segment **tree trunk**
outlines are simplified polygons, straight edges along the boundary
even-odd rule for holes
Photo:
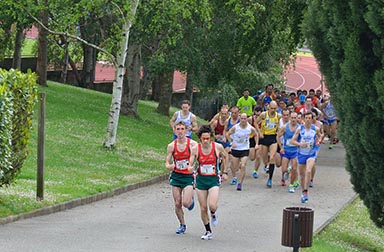
[[[141,85],[140,78],[141,56],[141,45],[137,44],[133,44],[128,47],[128,52],[126,62],[126,74],[124,79],[123,88],[122,100],[121,111],[122,114],[135,117],[139,117],[138,116],[137,106],[140,94]]]
[[[21,70],[21,57],[22,45],[24,38],[24,29],[18,26],[17,27],[15,42],[15,47],[13,57],[12,68],[16,69]]]
[[[93,48],[87,45],[83,45],[83,58],[84,58],[83,62],[83,66],[81,74],[82,80],[80,84],[80,86],[86,88],[90,88],[92,85],[95,79],[95,70],[96,62],[95,58],[96,50]]]
[[[38,83],[43,86],[47,86],[47,65],[48,47],[48,43],[47,36],[48,32],[40,25],[38,25],[38,32],[39,30],[38,39],[38,54],[36,70],[38,77]],[[46,27],[48,27],[48,16],[49,14],[47,10],[40,12],[40,20],[42,24]],[[47,7],[47,0],[44,1]]]
[[[121,105],[122,90],[123,86],[124,70],[125,62],[127,54],[129,38],[129,32],[132,25],[132,20],[134,17],[140,0],[135,0],[134,5],[131,10],[131,18],[129,18],[127,22],[125,22],[122,28],[122,35],[120,49],[117,56],[117,61],[115,65],[115,79],[113,83],[112,99],[107,127],[107,132],[106,139],[104,143],[104,146],[109,149],[113,148],[116,142],[116,138],[119,118]]]
[[[173,71],[171,72],[170,72],[159,74],[160,93],[159,96],[159,103],[156,111],[161,114],[164,115],[169,116],[169,111],[171,103],[172,93],[173,89],[172,91],[173,75],[174,75]]]
[[[161,79],[159,75],[158,74],[151,82],[151,91],[152,89],[151,96],[151,100],[158,102],[159,102],[160,98],[161,86]]]
[[[67,81],[68,66],[69,56],[68,48],[68,44],[67,41],[64,45],[64,49],[65,51],[63,61],[63,66],[61,80],[62,83],[66,83]]]
[[[78,71],[76,64],[72,59],[70,56],[68,58],[70,66],[71,66],[73,74],[74,74],[77,82],[77,86],[79,86],[81,82],[81,77],[79,72]]]

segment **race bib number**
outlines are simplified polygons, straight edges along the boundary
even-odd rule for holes
[[[214,175],[215,173],[215,169],[214,165],[201,165],[200,168],[201,174],[206,175]]]
[[[271,129],[275,128],[276,124],[273,122],[269,122],[266,124],[266,128]]]
[[[188,160],[179,160],[175,162],[176,169],[180,170],[184,170],[188,168],[189,162]]]
[[[244,144],[246,144],[248,142],[249,138],[250,137],[237,137],[237,143]]]
[[[295,145],[294,146],[291,142],[291,138],[286,141],[286,146],[294,147]]]

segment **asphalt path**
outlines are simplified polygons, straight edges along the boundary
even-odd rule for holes
[[[267,174],[262,174],[256,181],[251,175],[253,162],[248,163],[246,179],[243,186],[243,191],[239,192],[226,181],[221,187],[218,212],[219,225],[213,228],[214,238],[209,241],[200,240],[204,228],[201,222],[198,203],[191,212],[184,210],[187,224],[187,232],[182,235],[174,234],[178,224],[174,211],[170,185],[165,181],[124,193],[120,195],[86,205],[44,216],[21,220],[0,226],[0,251],[5,252],[18,251],[38,252],[66,251],[70,252],[89,251],[187,251],[225,251],[292,251],[292,248],[282,247],[281,242],[283,208],[288,207],[307,207],[314,210],[314,231],[318,231],[331,221],[342,208],[356,196],[344,166],[345,151],[339,143],[332,150],[328,150],[323,144],[318,160],[315,187],[309,190],[309,202],[305,204],[300,203],[300,192],[296,191],[293,195],[287,192],[287,187],[280,187],[281,171],[276,169],[272,189],[266,189]]]

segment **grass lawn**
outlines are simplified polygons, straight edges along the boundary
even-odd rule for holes
[[[31,56],[35,56],[33,52],[34,51],[33,49],[37,43],[37,40],[35,39],[25,39],[24,42],[22,52],[22,56],[25,57]]]
[[[324,230],[314,237],[313,241],[313,245],[311,248],[301,249],[302,252],[363,252],[367,251],[374,252],[384,252],[384,230],[377,228],[369,218],[368,210],[360,199],[356,199],[352,204],[347,206],[337,217],[331,224],[327,226]]]
[[[45,157],[45,196],[43,202],[36,201],[36,166],[37,112],[34,121],[34,126],[29,155],[17,180],[9,188],[0,188],[0,217],[14,215],[77,198],[95,194],[155,177],[168,172],[164,167],[167,143],[171,141],[173,137],[169,125],[169,117],[155,113],[157,103],[146,101],[140,101],[139,106],[140,119],[134,119],[122,116],[119,121],[116,149],[109,151],[102,147],[105,138],[108,115],[111,99],[111,95],[50,82],[48,88],[39,87],[40,91],[46,92],[46,134]]]

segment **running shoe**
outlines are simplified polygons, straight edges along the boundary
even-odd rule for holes
[[[300,184],[299,184],[298,180],[296,180],[293,185],[294,185],[295,189],[299,188]]]
[[[267,183],[267,187],[271,188],[272,186],[272,180],[270,179],[268,179]]]
[[[187,208],[189,211],[192,211],[194,207],[195,203],[194,202],[194,197],[192,197],[192,201],[191,205]]]
[[[329,144],[329,147],[327,148],[332,149],[333,148],[333,144]]]
[[[237,183],[237,177],[234,177],[232,181],[229,183],[232,185],[236,185]]]
[[[180,224],[180,227],[176,230],[176,234],[184,234],[186,230],[186,225],[184,224]]]
[[[211,216],[211,222],[212,226],[217,226],[218,224],[218,217],[216,213],[212,215]]]
[[[301,197],[301,203],[305,203],[308,202],[308,194],[307,193],[303,193]]]
[[[295,188],[293,184],[290,184],[288,188],[289,188],[288,192],[289,190],[289,193],[294,193],[295,192]]]
[[[242,191],[242,186],[240,182],[238,185],[237,183],[237,191]]]
[[[314,186],[314,184],[312,180],[311,179],[309,186],[311,188],[315,187]]]
[[[264,172],[267,173],[269,173],[269,166],[265,166],[264,168]]]
[[[285,186],[286,184],[285,180],[283,178],[281,181],[281,186]]]
[[[209,231],[206,231],[204,235],[201,236],[201,239],[204,240],[211,240],[213,238],[213,234]]]
[[[253,174],[253,178],[257,179],[259,176],[256,170],[254,170]]]
[[[290,164],[288,167],[288,173],[289,175],[292,169],[292,166]]]

